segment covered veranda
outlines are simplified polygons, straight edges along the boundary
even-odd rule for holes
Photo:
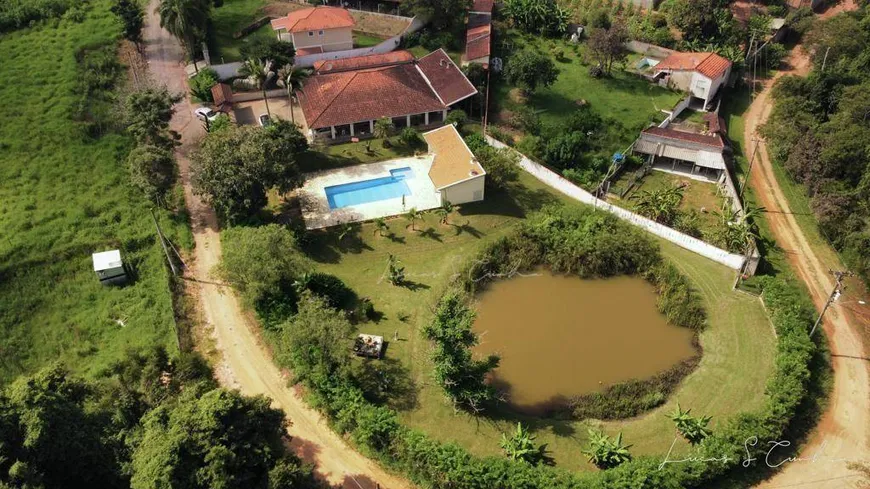
[[[724,157],[721,153],[700,149],[686,148],[666,143],[639,139],[635,144],[633,150],[636,154],[646,155],[650,160],[653,169],[681,175],[697,180],[715,183],[719,181],[726,169]]]

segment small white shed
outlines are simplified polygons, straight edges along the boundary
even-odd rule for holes
[[[121,255],[119,250],[112,250],[108,251],[100,252],[92,254],[93,263],[93,267],[101,283],[105,285],[114,284],[124,284],[127,280],[127,274],[122,262]]]

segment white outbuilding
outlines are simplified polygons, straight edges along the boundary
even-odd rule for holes
[[[127,279],[127,275],[121,257],[120,250],[112,250],[108,251],[100,252],[92,254],[93,263],[93,267],[101,283],[105,285],[126,283]]]
[[[434,158],[429,176],[436,190],[440,195],[441,202],[449,201],[450,203],[457,204],[480,201],[484,199],[485,177],[486,173],[453,125],[448,124],[442,127],[423,134],[424,140],[428,143],[429,153],[434,154]]]

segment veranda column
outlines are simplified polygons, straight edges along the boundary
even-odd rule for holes
[[[411,127],[411,117],[412,116],[408,115],[406,117],[406,127]]]
[[[336,135],[335,128],[335,126],[330,126],[331,134],[331,139],[335,139]]]
[[[374,120],[370,120],[369,122],[370,128],[370,134],[372,134],[373,136],[374,130]]]
[[[354,135],[354,123],[351,123],[350,126],[350,136],[353,137]]]
[[[428,125],[429,123],[429,112],[426,112],[424,115],[424,125]]]

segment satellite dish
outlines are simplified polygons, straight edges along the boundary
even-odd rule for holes
[[[501,58],[495,57],[491,60],[490,64],[493,71],[493,72],[498,73],[502,71],[503,67],[503,62]]]

